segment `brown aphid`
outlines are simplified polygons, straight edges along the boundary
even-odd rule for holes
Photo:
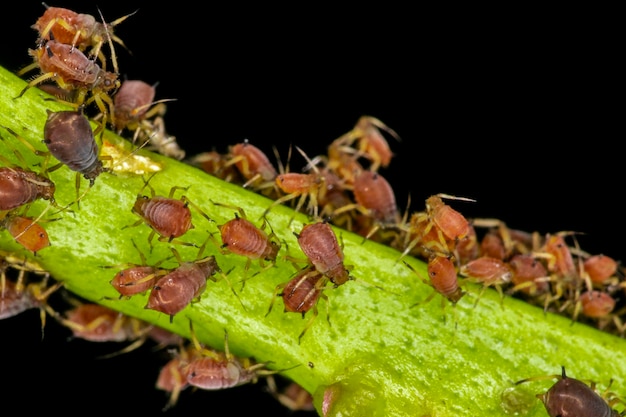
[[[230,353],[228,342],[228,334],[225,330],[224,347],[223,352],[201,346],[194,335],[193,341],[200,355],[194,355],[189,362],[183,365],[183,374],[186,375],[186,380],[189,385],[204,390],[218,390],[231,388],[250,383],[256,383],[259,377],[276,374],[285,370],[271,370],[267,369],[268,362],[256,362],[250,358],[239,358]]]
[[[87,58],[79,49],[73,49],[71,45],[60,43],[52,39],[35,50],[29,50],[29,54],[34,58],[34,62],[17,73],[21,75],[35,68],[39,68],[41,74],[29,82],[21,91],[16,98],[20,97],[30,88],[47,81],[53,81],[62,89],[76,92],[75,101],[67,104],[77,108],[94,102],[102,113],[112,118],[114,105],[110,95],[121,85],[117,75],[103,70],[98,64]]]
[[[318,314],[317,303],[321,297],[326,301],[326,306],[327,320],[330,326],[330,320],[328,304],[328,297],[322,292],[327,288],[328,278],[316,269],[314,265],[309,265],[296,273],[296,275],[288,281],[276,286],[266,317],[271,312],[275,299],[279,296],[283,299],[284,307],[284,312],[300,313],[303,319],[308,311],[312,311],[312,316],[305,325],[298,338],[299,343],[306,332],[313,323]]]
[[[194,204],[184,195],[179,199],[172,198],[177,190],[187,190],[188,187],[175,186],[171,188],[167,197],[156,195],[154,189],[149,185],[149,181],[155,175],[152,175],[145,183],[144,187],[147,186],[151,189],[151,196],[139,194],[136,199],[131,211],[140,217],[140,220],[126,227],[133,227],[144,223],[149,226],[152,230],[148,240],[151,241],[155,234],[159,235],[159,241],[165,241],[172,242],[177,238],[185,234],[186,232],[195,227],[192,222],[192,215],[189,205],[193,207],[209,221],[213,221],[198,207]]]
[[[19,215],[7,215],[0,223],[18,243],[35,255],[40,251],[51,245],[47,231],[39,224],[35,223],[35,218]]]
[[[46,8],[44,12],[31,27],[38,32],[40,43],[51,37],[61,43],[70,45],[88,53],[94,57],[98,57],[104,66],[106,61],[101,53],[102,46],[105,42],[114,41],[125,48],[123,41],[114,34],[114,28],[136,12],[131,13],[116,19],[110,23],[98,22],[94,16],[87,14],[77,13],[69,9],[58,7],[51,7],[43,3]],[[114,49],[111,50],[115,73],[118,72]]]
[[[170,316],[170,323],[175,315],[186,307],[194,300],[198,300],[206,288],[207,280],[217,280],[211,276],[219,270],[219,267],[214,256],[209,256],[192,262],[184,262],[178,267],[167,274],[159,278],[151,289],[148,301],[145,308],[161,312]]]
[[[171,270],[167,274],[160,276],[150,291],[148,301],[144,308],[161,312],[170,316],[171,323],[175,315],[192,303],[199,300],[206,288],[208,279],[215,282],[219,281],[214,275],[218,274],[227,282],[233,293],[240,300],[241,306],[245,308],[227,277],[222,271],[213,255],[202,257],[206,242],[200,248],[197,259],[193,261],[183,261],[175,248],[170,248],[178,260],[179,266]]]
[[[365,236],[366,240],[370,238],[381,228],[399,227],[401,223],[401,215],[398,209],[394,191],[390,184],[383,176],[376,172],[365,170],[355,176],[352,191],[355,199],[355,203],[341,207],[332,214],[333,217],[344,212],[351,210],[356,210],[371,219],[374,225],[370,229]]]
[[[117,272],[110,283],[120,295],[120,298],[129,298],[134,295],[144,293],[152,288],[160,276],[164,275],[170,271],[165,269],[159,268],[160,262],[154,265],[148,265],[144,255],[132,240],[133,245],[139,253],[141,260],[141,264],[126,264],[124,269]]]
[[[606,394],[607,398],[603,397],[595,391],[595,383],[590,386],[579,380],[566,376],[565,367],[562,366],[562,371],[561,375],[556,375],[533,377],[524,379],[516,382],[515,385],[535,380],[556,378],[558,380],[547,392],[536,395],[543,403],[550,417],[616,417],[625,416],[624,412],[619,412],[611,407],[615,404],[622,401],[610,393]]]
[[[246,272],[254,260],[258,260],[262,269],[259,273],[271,267],[275,264],[278,253],[281,247],[280,241],[265,218],[263,218],[263,224],[259,227],[255,226],[247,217],[243,208],[231,206],[214,202],[214,204],[232,208],[237,210],[234,218],[221,225],[217,226],[221,235],[222,243],[220,247],[224,253],[232,253],[248,258],[245,267]],[[266,225],[270,227],[270,234],[265,231]],[[266,265],[263,263],[270,262]]]
[[[212,149],[212,151],[202,152],[187,159],[186,162],[201,169],[205,172],[222,179],[227,182],[238,183],[243,183],[242,177],[237,168],[233,164],[227,165],[228,156]]]
[[[295,233],[299,246],[306,256],[309,262],[314,265],[317,271],[329,278],[332,283],[336,286],[342,285],[352,278],[350,275],[350,267],[344,266],[344,256],[342,247],[339,245],[336,234],[327,222],[318,222],[304,225],[299,233]]]
[[[77,174],[77,194],[79,187],[79,174],[89,181],[91,188],[94,184],[95,180],[101,173],[106,171],[99,157],[99,151],[90,122],[81,111],[62,111],[54,112],[47,110],[48,115],[44,128],[44,142],[52,156]]]
[[[224,167],[235,165],[238,170],[245,180],[243,187],[250,187],[256,190],[263,190],[269,188],[273,189],[275,185],[275,179],[278,174],[276,169],[269,160],[266,154],[257,147],[253,145],[246,139],[244,142],[233,145],[229,147],[229,157]]]
[[[613,277],[617,274],[618,262],[611,257],[602,254],[598,254],[586,258],[583,263],[583,268],[586,273],[593,284],[601,285],[607,283],[611,277]]]
[[[364,157],[370,161],[369,171],[378,171],[379,167],[387,167],[394,155],[390,148],[388,143],[381,133],[380,129],[383,129],[397,140],[401,140],[398,134],[377,118],[370,116],[361,116],[352,130],[334,141],[332,146],[340,147],[352,146],[356,140],[358,143],[355,149],[359,151],[357,155]]]
[[[325,176],[317,168],[304,152],[301,148],[295,147],[307,161],[309,166],[314,171],[310,173],[282,172],[276,176],[275,181],[276,187],[283,195],[273,201],[271,205],[264,211],[262,217],[265,217],[274,206],[296,199],[298,200],[294,209],[298,213],[308,199],[307,211],[308,215],[318,219],[319,205],[319,200],[325,198],[325,194],[328,188]],[[294,218],[291,217],[289,225]]]
[[[466,238],[470,232],[470,223],[462,214],[444,202],[442,198],[447,198],[468,201],[474,200],[442,194],[436,194],[426,199],[426,210],[413,213],[408,226],[407,241],[402,257],[411,252],[416,246],[427,253],[436,253],[442,256],[452,256],[458,242]]]
[[[504,294],[502,290],[502,286],[509,283],[512,277],[512,272],[508,263],[500,259],[494,258],[487,256],[481,256],[460,266],[459,273],[470,281],[481,284],[482,288],[476,300],[475,307],[487,287],[495,287],[500,295],[502,304],[504,298]]]
[[[538,296],[546,293],[550,290],[549,285],[549,274],[543,263],[530,254],[516,254],[510,259],[508,263],[511,268],[512,273],[511,280],[513,286],[509,292],[514,293],[520,291],[529,296]]]
[[[168,401],[163,410],[165,411],[176,405],[181,392],[189,386],[183,367],[196,355],[200,354],[194,346],[181,346],[176,355],[169,360],[159,371],[158,377],[155,385],[157,389],[162,390],[169,393]]]
[[[32,171],[14,167],[0,167],[0,210],[5,211],[12,210],[30,203],[39,199],[47,200],[54,204],[55,184],[47,178]]]
[[[428,280],[423,279],[419,273],[409,264],[405,262],[403,263],[421,278],[423,282],[429,285],[435,290],[423,303],[430,301],[437,293],[443,296],[442,303],[442,307],[446,299],[454,305],[466,294],[460,287],[456,267],[453,261],[448,257],[433,255],[429,259],[427,265]],[[417,303],[410,307],[416,306],[421,303]]]

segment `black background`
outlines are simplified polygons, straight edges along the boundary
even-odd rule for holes
[[[174,98],[165,117],[167,131],[176,137],[188,155],[213,149],[225,152],[228,145],[247,139],[270,155],[274,144],[284,156],[290,144],[297,144],[310,155],[324,153],[329,142],[351,129],[361,115],[373,115],[400,134],[402,142],[389,141],[396,155],[389,167],[380,171],[394,187],[399,207],[405,207],[410,192],[413,210],[423,210],[423,201],[432,194],[444,193],[473,198],[477,201],[454,206],[468,217],[498,217],[514,228],[545,233],[570,230],[586,233],[578,238],[584,250],[625,259],[623,243],[626,226],[622,208],[622,165],[623,113],[616,109],[623,104],[623,93],[618,95],[617,54],[610,45],[614,37],[610,24],[590,27],[587,22],[553,19],[538,12],[523,20],[504,13],[497,18],[457,15],[420,10],[340,10],[311,5],[299,9],[236,5],[232,10],[203,8],[167,3],[164,7],[127,1],[123,5],[99,4],[106,21],[139,10],[115,29],[133,55],[119,45],[116,49],[121,76],[158,84],[157,98]],[[66,342],[69,332],[53,323],[48,324],[44,341],[39,340],[38,312],[32,311],[0,323],[3,340],[0,351],[4,360],[3,397],[28,392],[40,400],[22,405],[31,410],[159,413],[167,397],[153,387],[162,358],[147,347],[106,361],[93,359],[104,349],[78,340]],[[170,416],[226,409],[229,415],[291,415],[266,393],[258,386],[242,387],[222,392],[185,392]],[[23,3],[0,26],[3,43],[0,65],[15,71],[31,62],[26,49],[35,47],[36,33],[30,27],[45,9],[39,2]],[[98,16],[96,3],[63,1],[52,5]]]

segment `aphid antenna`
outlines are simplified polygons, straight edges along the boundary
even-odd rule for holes
[[[399,142],[401,142],[401,137],[391,128],[387,126],[387,125],[377,118],[372,116],[366,116],[369,121],[375,126],[383,130],[392,136],[393,138]]]
[[[116,55],[112,39],[108,29],[108,26],[99,7],[97,7],[98,12],[101,18],[106,35],[109,46],[111,53],[111,60],[113,64],[114,73],[119,75],[119,69]],[[100,47],[94,54],[94,60],[97,59],[100,52]]]
[[[435,195],[441,198],[443,198],[452,200],[456,200],[470,202],[476,202],[477,200],[471,198],[455,196],[450,194],[443,193],[439,193]]]

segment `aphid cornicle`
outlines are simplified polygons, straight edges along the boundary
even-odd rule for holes
[[[565,368],[563,365],[561,375],[556,375],[533,377],[524,379],[516,382],[516,385],[534,380],[545,379],[559,379],[546,393],[537,394],[537,396],[543,403],[550,417],[620,417],[625,415],[626,411],[619,412],[611,407],[617,403],[622,402],[622,400],[609,393],[606,399],[595,391],[595,383],[590,386],[579,380],[566,376]]]

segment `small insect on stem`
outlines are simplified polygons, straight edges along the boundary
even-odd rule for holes
[[[200,248],[196,261],[184,261],[175,249],[171,248],[180,265],[159,278],[153,285],[145,308],[157,311],[169,315],[171,323],[175,315],[192,303],[199,301],[206,288],[207,280],[218,281],[214,275],[219,274],[225,280],[244,309],[246,308],[231,284],[226,273],[222,272],[214,256],[201,257],[206,245],[206,241]]]
[[[131,239],[133,245],[138,252],[141,259],[141,264],[127,264],[121,265],[125,268],[117,272],[110,282],[111,284],[119,294],[119,299],[125,298],[127,299],[134,295],[145,293],[153,287],[160,276],[167,274],[170,270],[159,268],[159,266],[164,260],[159,262],[154,265],[148,265],[145,256],[137,246],[135,242]],[[105,266],[105,268],[114,268],[114,266]]]
[[[298,336],[298,343],[300,343],[303,336],[313,323],[318,314],[317,304],[320,298],[324,299],[326,303],[326,315],[328,324],[330,325],[329,302],[328,298],[323,292],[325,289],[334,288],[327,285],[329,281],[327,277],[316,269],[314,265],[309,265],[296,273],[290,280],[276,286],[268,311],[265,316],[269,315],[273,307],[276,297],[282,297],[284,305],[284,313],[289,312],[300,313],[303,319],[308,311],[312,311],[312,315]]]
[[[246,214],[243,208],[220,203],[214,202],[212,203],[219,206],[227,207],[237,210],[234,218],[221,225],[217,226],[221,235],[222,243],[220,246],[223,254],[231,253],[246,257],[247,259],[244,269],[246,275],[251,265],[252,261],[257,260],[262,268],[250,277],[245,276],[242,280],[242,291],[247,279],[251,278],[275,265],[277,256],[281,247],[281,243],[269,224],[264,217],[263,222],[260,227],[255,226],[252,222],[247,219]],[[265,231],[266,225],[271,229],[269,234]],[[264,262],[268,262],[267,266]]]
[[[189,206],[192,207],[206,219],[211,222],[214,222],[204,211],[184,195],[179,199],[172,198],[178,189],[187,191],[189,187],[175,186],[171,188],[167,197],[157,195],[149,182],[157,173],[150,176],[147,180],[144,180],[144,188],[149,187],[151,192],[150,196],[142,195],[140,191],[132,208],[132,212],[141,217],[138,221],[122,228],[138,226],[143,223],[147,224],[152,230],[148,238],[150,244],[157,233],[159,236],[158,241],[166,241],[170,243],[177,243],[188,246],[196,246],[192,243],[184,242],[176,239],[185,234],[186,232],[195,227],[192,221],[192,214]]]
[[[52,171],[64,165],[76,173],[76,184],[77,198],[74,203],[78,203],[94,184],[97,177],[103,172],[107,171],[99,158],[99,151],[90,122],[81,110],[77,111],[62,111],[54,112],[47,110],[48,117],[44,126],[44,137],[43,141],[47,147],[50,154],[61,163],[52,167],[48,171]],[[80,174],[89,181],[89,188],[80,196]]]
[[[558,379],[547,392],[536,395],[543,403],[550,417],[564,417],[568,416],[577,417],[620,417],[626,415],[626,410],[619,412],[612,407],[619,403],[625,404],[623,400],[607,390],[601,396],[595,389],[595,382],[589,386],[582,381],[566,376],[565,368],[563,365],[561,375],[549,375],[527,378],[516,382],[515,385],[537,380],[550,379]]]

